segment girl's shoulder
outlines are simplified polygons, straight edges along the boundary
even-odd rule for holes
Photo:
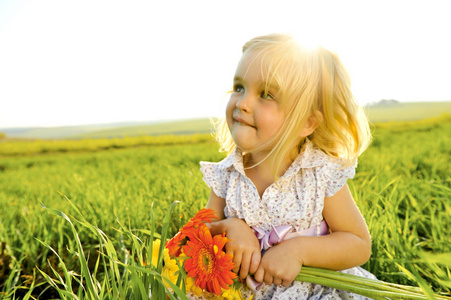
[[[242,158],[241,154],[237,149],[231,154],[229,155],[221,161],[217,162],[212,162],[200,161],[200,170],[204,177],[204,181],[206,177],[207,178],[214,178],[217,180],[226,181],[228,176],[232,174],[236,174],[240,173],[245,175],[243,167]]]
[[[301,149],[300,153],[295,160],[292,165],[295,173],[299,172],[302,169],[313,169],[325,171],[329,170],[332,171],[342,169],[355,169],[356,164],[350,166],[346,166],[346,162],[344,159],[336,158],[326,154],[320,149],[313,144],[310,140],[307,140]]]
[[[211,188],[212,188],[216,195],[225,199],[231,175],[232,176],[236,176],[238,171],[244,174],[244,171],[242,165],[240,167],[240,155],[236,151],[219,162],[210,162],[200,161],[200,170],[203,175],[203,179],[206,184]]]
[[[213,169],[217,171],[224,171],[229,170],[234,167],[239,170],[240,169],[242,169],[242,158],[238,150],[235,150],[235,151],[222,160],[218,162],[214,162],[200,161],[201,170],[209,169]]]
[[[314,178],[318,186],[325,189],[325,196],[329,197],[333,195],[346,184],[346,180],[353,178],[355,175],[356,163],[350,166],[346,165],[346,161],[344,159],[336,158],[328,155],[308,141],[304,146],[300,154],[294,162],[298,164],[297,173],[310,174],[314,173],[315,175],[309,177]]]

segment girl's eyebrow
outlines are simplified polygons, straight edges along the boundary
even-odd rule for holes
[[[259,86],[264,87],[268,86],[271,90],[272,89],[278,90],[280,88],[278,84],[277,83],[273,83],[269,85],[265,82],[267,81],[259,81],[258,84]],[[233,81],[236,82],[242,82],[244,81],[242,77],[238,76],[234,76]]]
[[[268,87],[268,89],[272,90],[279,91],[280,87],[277,83],[274,82],[268,85],[266,82],[267,81],[260,81],[259,83],[258,81],[258,86],[262,88],[264,88]],[[233,81],[234,82],[244,82],[244,80],[242,77],[238,76],[234,76]]]
[[[275,90],[275,91],[279,91],[280,87],[277,83],[272,82],[271,84],[267,84],[267,82],[266,81],[262,81],[258,84],[262,87],[268,87],[268,89]]]

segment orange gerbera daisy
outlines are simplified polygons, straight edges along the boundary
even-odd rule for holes
[[[210,223],[212,218],[216,218],[214,210],[210,209],[201,209],[195,216],[188,221],[170,241],[166,243],[166,248],[168,248],[170,255],[177,257],[181,254],[181,248],[185,243],[185,237],[191,238],[196,231],[200,224],[205,224],[202,222],[206,222]]]
[[[228,240],[224,234],[212,237],[210,232],[205,224],[200,224],[196,231],[194,231],[192,236],[183,247],[183,252],[189,257],[185,262],[185,269],[190,277],[196,278],[196,285],[219,296],[222,292],[221,288],[225,289],[229,289],[229,285],[233,284],[233,279],[238,276],[231,271],[234,267],[232,260],[232,255],[224,253],[223,249]]]
[[[182,234],[181,229],[171,240],[166,243],[166,247],[168,250],[170,255],[173,256],[178,257],[181,253],[181,247],[184,243],[185,237],[186,239],[186,234]]]

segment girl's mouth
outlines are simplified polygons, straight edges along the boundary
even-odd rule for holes
[[[244,120],[238,117],[235,117],[233,118],[235,122],[239,123],[241,125],[247,126],[255,128],[256,127],[250,124]]]

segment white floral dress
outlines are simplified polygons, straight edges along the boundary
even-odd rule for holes
[[[241,153],[237,150],[219,163],[201,162],[201,171],[204,175],[203,179],[216,195],[226,200],[226,206],[224,212],[226,217],[236,217],[245,220],[250,227],[257,227],[270,232],[271,226],[290,225],[298,232],[317,226],[319,235],[319,225],[323,220],[324,198],[332,196],[345,185],[348,178],[353,178],[355,174],[355,167],[342,167],[340,160],[331,158],[319,149],[315,148],[311,142],[306,140],[301,153],[278,181],[280,188],[273,184],[267,188],[261,199],[254,184],[245,174],[243,167],[243,159]],[[294,281],[290,286],[263,285],[254,295],[254,300],[274,299],[367,299],[362,296],[310,283]],[[371,278],[376,278],[372,274],[360,267],[356,267],[341,272]],[[248,293],[245,286],[243,293]]]

